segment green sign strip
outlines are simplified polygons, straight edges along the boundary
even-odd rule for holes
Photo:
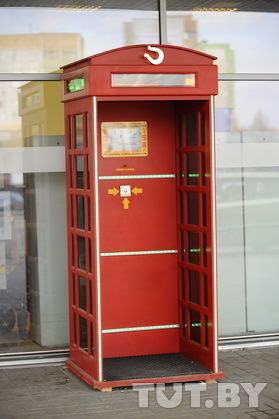
[[[67,91],[70,92],[75,92],[81,90],[83,90],[85,86],[85,82],[84,77],[79,77],[68,81],[67,84]]]
[[[124,176],[126,175],[112,176],[99,176],[99,180],[103,180],[122,179],[157,179],[172,178],[176,178],[176,175],[174,174],[163,174],[159,175],[130,175]]]
[[[100,253],[100,256],[121,256],[140,255],[145,255],[164,254],[169,254],[178,253],[178,250],[156,250],[154,251],[139,251],[121,252],[116,252]]]
[[[155,330],[166,329],[170,329],[177,328],[181,327],[177,324],[172,324],[174,325],[167,325],[153,326],[135,327],[126,328],[112,329],[108,329],[102,330],[102,334],[113,333],[125,332],[138,331]]]

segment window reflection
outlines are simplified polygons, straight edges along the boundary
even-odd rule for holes
[[[279,173],[278,157],[279,149],[279,128],[277,115],[274,110],[275,98],[279,91],[279,82],[234,82],[235,102],[229,113],[220,112],[216,114],[217,170],[218,249],[219,261],[220,318],[224,319],[220,323],[221,333],[237,333],[255,331],[264,332],[278,329],[275,312],[276,300],[278,289],[277,273],[278,269],[278,221],[279,201],[278,197]],[[221,98],[224,93],[223,82],[220,82]],[[234,325],[231,324],[231,315],[234,315]]]
[[[14,184],[8,175],[2,175],[2,187],[0,191],[1,218],[0,237],[0,336],[8,336],[15,328],[17,338],[21,340],[26,340],[28,336],[27,323],[27,315],[28,303],[26,285],[25,254],[26,247],[25,234],[24,194],[24,189],[22,183]],[[19,182],[21,177],[18,177]]]
[[[107,50],[127,45],[147,43],[159,43],[158,0],[127,2],[127,8],[117,9],[116,3],[113,9],[107,9],[107,1],[99,0],[98,7],[76,7],[64,6],[53,8],[46,7],[42,8],[38,7],[18,8],[14,7],[6,8],[1,8],[1,30],[0,41],[1,45],[0,60],[0,73],[32,73],[57,71],[61,66],[88,56]]]
[[[217,63],[220,73],[248,72],[259,73],[263,72],[274,73],[278,72],[279,57],[274,52],[274,44],[277,40],[276,36],[279,23],[279,6],[277,2],[268,5],[262,2],[253,8],[252,4],[245,9],[242,2],[238,2],[236,7],[207,7],[207,2],[199,7],[193,6],[187,2],[181,0],[175,2],[167,1],[167,13],[168,43],[198,50],[217,57]]]
[[[13,100],[4,102],[4,112],[1,116],[0,132],[1,159],[0,172],[0,351],[16,346],[17,350],[27,348],[31,350],[43,346],[67,346],[68,337],[66,265],[66,253],[65,238],[66,230],[65,211],[64,146],[63,108],[59,96],[59,82],[15,83],[0,83],[0,92],[9,92],[8,97]]]
[[[42,346],[68,346],[68,333],[65,232],[64,131],[63,109],[59,98],[59,83],[1,82],[0,87],[0,146],[1,150],[0,197],[0,352],[12,348],[34,348],[30,343]],[[277,193],[279,182],[278,150],[279,136],[277,101],[278,93],[278,82],[220,82],[220,93],[216,100],[218,225],[220,296],[220,329],[222,334],[277,330],[278,260],[278,228],[277,215],[279,211]],[[63,10],[32,8],[2,8],[0,72],[5,73],[51,72],[68,63],[99,52],[124,45],[159,42],[157,1],[144,2],[138,1],[130,10],[100,9],[90,13],[86,10]],[[186,2],[168,2],[168,43],[192,48],[218,56],[217,64],[221,73],[258,72],[276,73],[278,69],[278,54],[274,54],[279,15],[278,10],[265,10],[272,13],[255,13],[247,12],[219,13],[184,10]],[[79,188],[89,187],[89,163],[86,158],[81,162],[73,159],[72,163]],[[187,251],[187,237],[183,234],[180,241],[184,260],[188,258],[194,263],[199,256],[199,244],[193,236],[190,241],[192,252]],[[88,199],[75,203],[80,210],[79,227],[90,226],[90,204]],[[192,311],[192,339],[199,342],[199,320]],[[84,267],[84,252],[85,244],[83,240],[79,244],[80,266]],[[207,307],[207,278],[203,276],[203,304]],[[74,338],[84,346],[84,324],[81,320],[81,335]],[[182,331],[185,335],[186,315],[183,311]],[[90,258],[87,262],[88,270],[92,271]],[[90,256],[91,241],[86,242]],[[108,36],[108,26],[112,35]],[[89,300],[91,314],[93,309]],[[85,304],[83,296],[81,306]]]

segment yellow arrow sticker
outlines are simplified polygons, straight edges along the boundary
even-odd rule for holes
[[[132,189],[132,193],[136,194],[134,195],[140,194],[144,191],[142,190],[144,189],[136,187]]]
[[[108,194],[115,196],[119,193],[119,190],[118,189],[114,187],[115,188],[109,189],[108,190]]]
[[[123,208],[125,209],[129,209],[129,206],[130,202],[127,198],[124,198],[123,202],[122,200]]]

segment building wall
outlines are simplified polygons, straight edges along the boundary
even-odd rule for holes
[[[7,315],[11,328],[0,325],[0,348],[34,342],[43,347],[68,346],[64,172],[63,108],[60,102],[58,81],[49,81],[49,73],[58,72],[60,66],[101,51],[130,44],[159,42],[159,17],[155,2],[147,11],[143,2],[138,2],[134,9],[115,9],[103,8],[92,11],[79,9],[23,8],[0,8],[2,26],[0,30],[0,140],[0,218],[0,315]],[[169,43],[200,50],[217,56],[220,74],[219,95],[216,99],[217,197],[218,262],[219,268],[219,314],[220,336],[278,332],[279,312],[275,299],[279,292],[278,269],[278,258],[279,168],[279,130],[278,115],[279,79],[272,76],[278,69],[278,54],[274,54],[274,46],[279,38],[279,13],[228,11],[193,11],[177,6],[175,12],[169,5],[166,16],[166,35]],[[41,81],[28,83],[20,77],[25,73],[41,73]],[[237,73],[249,73],[245,81],[238,81]],[[257,77],[258,73],[266,73],[266,82]],[[12,311],[18,318],[12,323]],[[4,73],[10,73],[11,77],[7,79]]]

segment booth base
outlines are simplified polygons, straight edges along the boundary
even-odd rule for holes
[[[117,387],[124,387],[143,384],[170,383],[179,382],[193,382],[200,381],[213,382],[217,379],[225,378],[224,372],[214,372],[204,367],[179,353],[174,353],[170,354],[162,354],[138,356],[103,359],[104,369],[104,381],[98,381],[82,370],[75,364],[71,361],[66,361],[66,366],[94,388],[102,390],[103,389]]]

